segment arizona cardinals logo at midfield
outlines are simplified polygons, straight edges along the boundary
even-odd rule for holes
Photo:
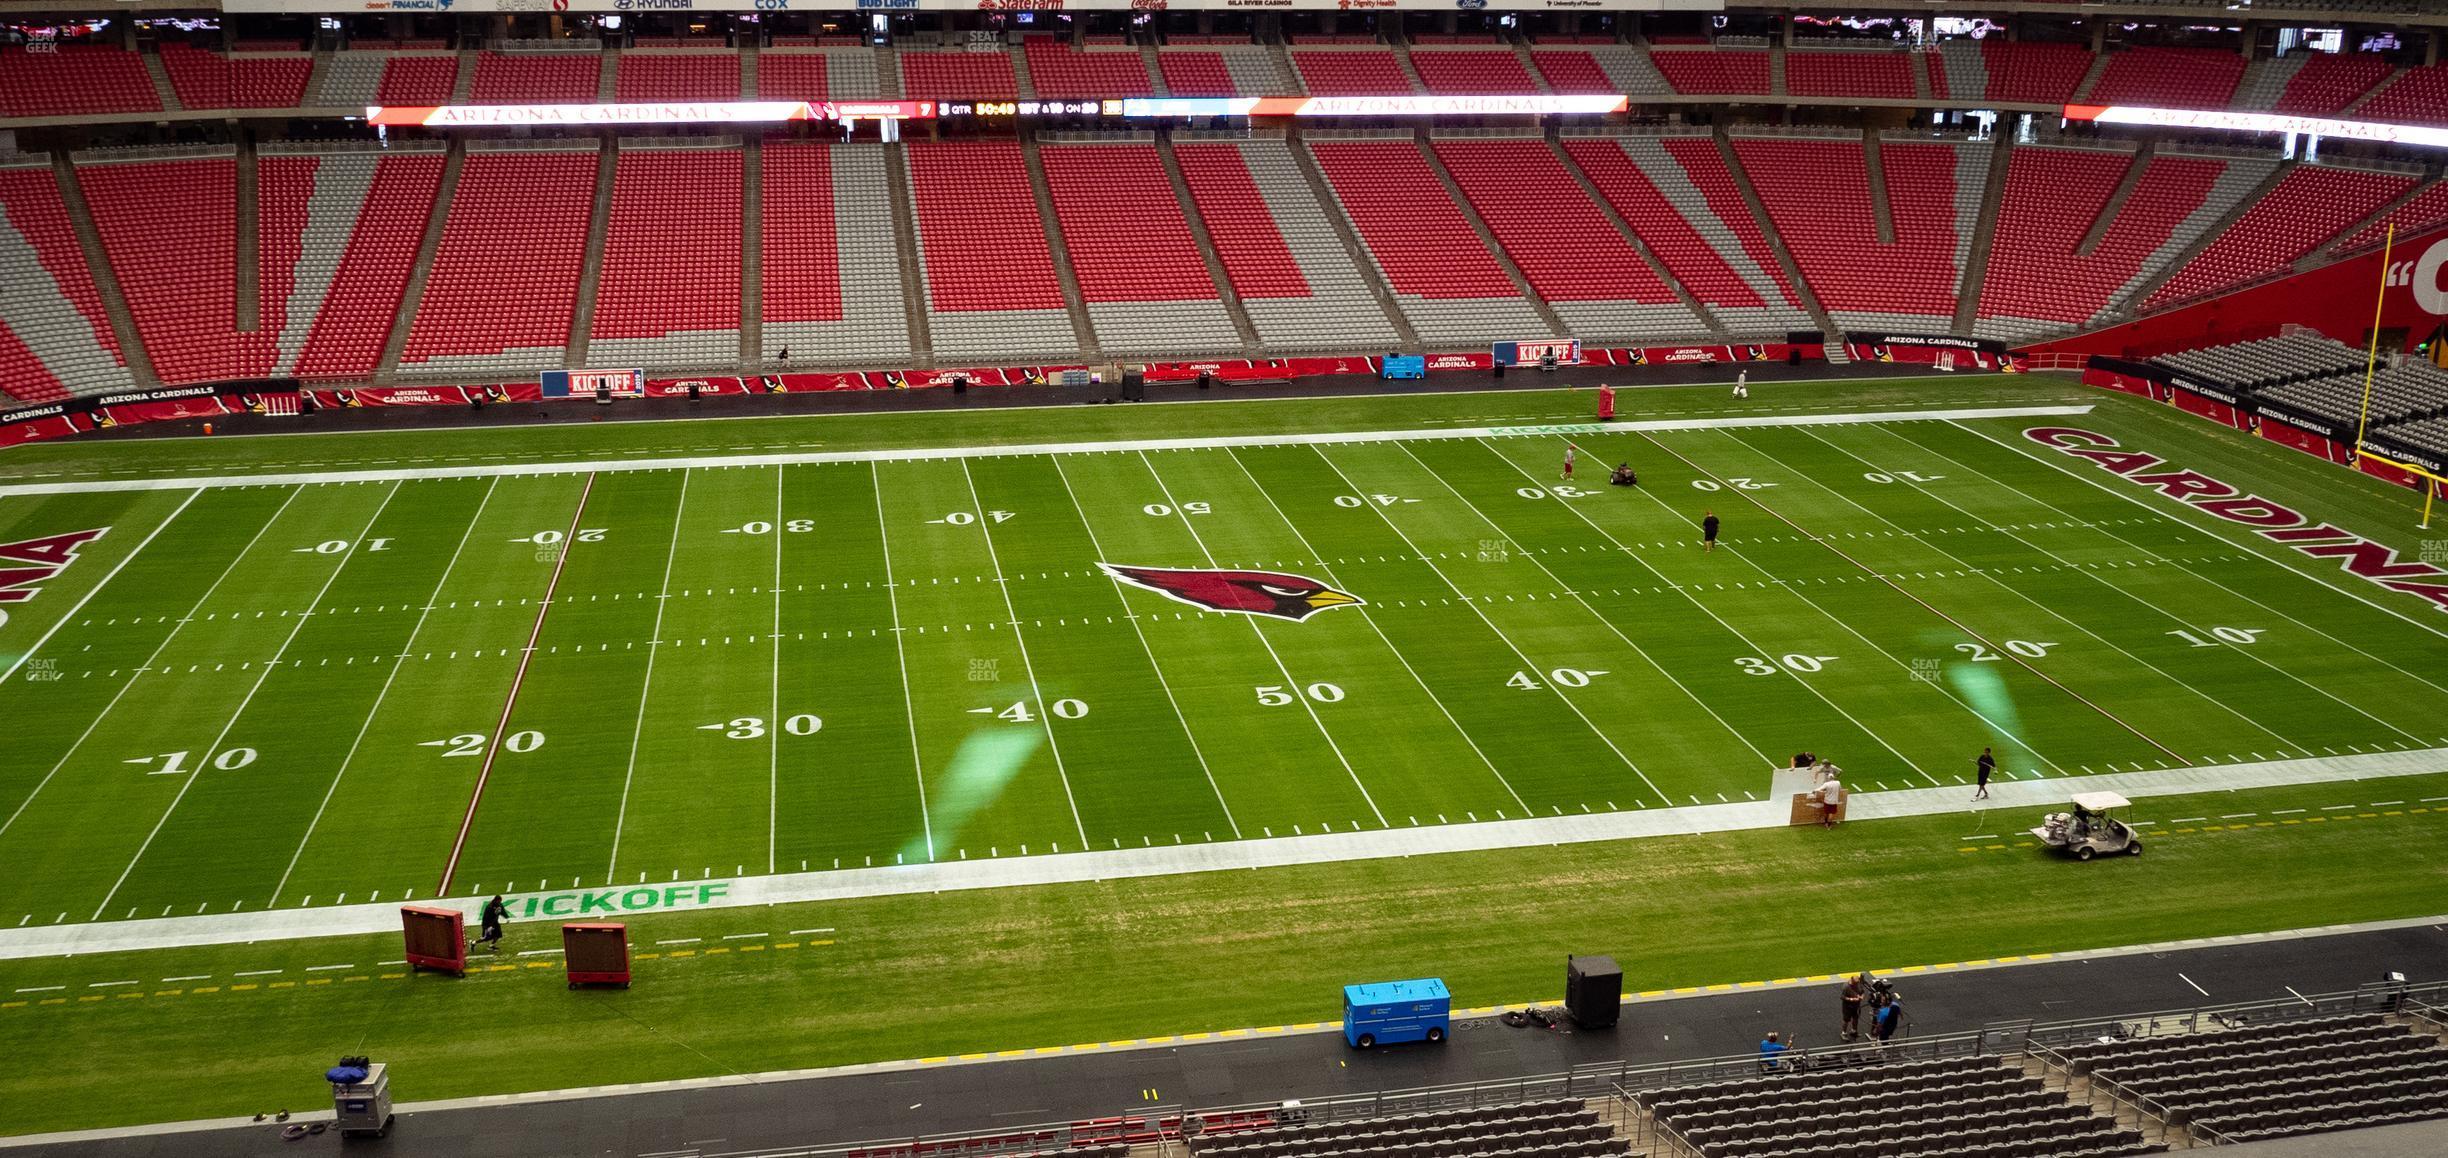
[[[1270,616],[1299,622],[1319,611],[1341,606],[1363,606],[1366,601],[1302,576],[1277,572],[1234,570],[1148,568],[1099,563],[1102,568],[1117,579],[1190,605],[1213,611]]]

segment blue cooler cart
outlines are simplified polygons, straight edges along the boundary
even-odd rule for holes
[[[1376,1045],[1420,1041],[1440,1044],[1448,1034],[1451,998],[1443,980],[1432,978],[1346,986],[1344,990],[1344,1033],[1348,1046],[1366,1050]]]

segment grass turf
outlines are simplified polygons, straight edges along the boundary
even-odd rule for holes
[[[2157,821],[2146,856],[2077,866],[2008,840],[1966,847],[1967,821],[2011,833],[2026,820],[2010,811],[1859,823],[1840,828],[1674,837],[1179,877],[656,916],[633,920],[640,980],[632,991],[566,991],[553,961],[455,980],[382,968],[397,938],[351,938],[0,963],[0,1131],[19,1133],[312,1105],[331,1057],[361,1050],[390,1060],[405,1100],[1088,1043],[1333,1019],[1339,985],[1371,977],[1443,975],[1467,1005],[1555,1000],[1555,960],[1565,951],[1614,953],[1636,990],[1757,981],[2434,914],[2448,862],[2448,813],[2420,799],[2448,795],[2448,775],[2139,800],[2132,817]],[[1822,894],[1879,897],[1876,922],[1816,920],[1794,902],[1803,881]],[[510,949],[549,944],[550,924],[514,925]],[[2247,812],[2207,830],[2169,820]],[[1694,1041],[1694,1051],[1732,1051],[1746,1043]]]
[[[434,890],[486,762],[494,764],[451,891],[714,876],[1366,828],[1697,803],[1764,789],[1763,765],[1799,747],[1836,756],[1865,791],[1959,781],[1984,742],[2015,776],[2440,744],[2437,613],[2031,445],[1993,421],[1582,436],[1585,496],[1558,486],[1554,439],[1498,439],[233,488],[0,499],[0,539],[113,526],[0,630],[11,658],[93,592],[0,700],[29,729],[0,773],[0,926],[390,900]],[[1508,995],[1520,933],[1456,936],[1428,905],[1487,902],[1526,879],[1568,903],[1663,883],[1651,920],[1690,923],[1680,866],[1763,846],[1814,855],[1790,834],[1749,834],[1683,852],[1667,841],[1437,859],[1445,897],[1404,884],[1424,861],[814,907],[769,929],[733,928],[746,911],[653,919],[640,937],[863,927],[864,938],[771,954],[739,976],[714,968],[620,1006],[568,1005],[592,1027],[572,1064],[552,1068],[535,1051],[573,1023],[552,1017],[416,1096],[762,1068],[1303,1018],[1322,979],[1430,970]],[[747,450],[809,438],[832,448],[1528,422],[1578,416],[1579,398],[1554,392],[1378,400],[821,419],[77,446],[0,465],[26,475],[230,470]],[[2404,493],[2143,403],[2041,381],[1949,381],[1947,405],[2093,401],[2100,411],[2074,420],[2413,552]],[[175,1111],[114,1103],[115,1061],[28,1066],[24,1129],[254,1108],[340,1047],[324,1019],[233,1060]],[[912,997],[893,971],[971,959],[1038,978],[1023,1003],[926,1017],[884,1045],[774,1048],[755,985],[810,1003],[804,1030],[848,1029],[856,1012]],[[1096,573],[1098,560],[1157,566],[1247,565],[1309,574],[1368,600],[1294,624],[1202,613]],[[26,1049],[86,1047],[139,1018],[174,1056],[230,1039],[213,1002],[106,997],[50,1008],[78,1027]],[[2001,885],[1986,901],[1930,879],[1910,893],[1939,960],[2045,945]],[[452,1037],[408,1014],[432,990],[334,970],[262,1003],[382,994],[338,1007],[407,1058]],[[2326,922],[2275,884],[2269,896],[2169,896],[2166,936]],[[1167,964],[1247,952],[1193,999],[1127,997],[1081,1014],[1073,993],[1135,992],[1161,929]],[[140,956],[152,977],[236,971],[252,960],[383,960],[369,942]],[[1923,382],[1760,389],[1766,409],[1874,409],[1934,401]],[[2362,917],[2423,913],[2421,895],[2305,855],[2302,869]],[[1723,980],[1740,951],[1702,936],[1644,962],[1658,976]],[[1661,416],[1722,412],[1716,390],[1640,394]],[[1795,958],[1839,969],[1865,950],[1847,931]],[[1725,549],[1701,556],[1690,523],[1707,506],[1728,518]],[[1620,457],[1641,465],[1641,490],[1613,493],[1586,478]],[[1341,920],[1354,950],[1304,961]],[[789,957],[841,984],[816,998]],[[1881,873],[1886,855],[1854,855],[1836,871]],[[1921,841],[1956,822],[1894,822]]]

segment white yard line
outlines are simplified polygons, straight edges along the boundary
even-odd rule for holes
[[[879,528],[879,543],[893,623],[891,634],[894,641],[912,750],[913,768],[929,862],[934,862],[935,848],[932,837],[931,815],[927,802],[924,772],[906,657],[903,626],[899,615],[897,593],[890,555],[889,532],[881,497],[880,470],[871,462],[871,493],[874,497]]]
[[[2187,691],[2198,699],[2243,722],[2282,745],[2294,745],[2287,738],[2155,664],[2113,642],[2064,613],[1984,570],[1981,574],[1986,581],[2117,652]],[[1909,530],[1832,487],[1806,476],[1809,485],[1908,535]],[[2082,568],[2070,569],[2121,595],[2164,619],[2177,622],[2163,611]],[[1809,438],[1875,472],[1879,465],[1813,432],[1804,431]],[[1975,522],[1988,522],[1954,502],[1907,480],[1907,486]],[[1969,562],[1924,536],[1914,540],[1969,569]],[[2040,548],[2020,536],[2000,530],[2028,548],[2041,553],[2062,564],[2067,563],[2062,557]]]
[[[78,617],[88,602],[114,579],[125,566],[145,550],[164,529],[181,516],[202,491],[197,490],[190,493],[131,550],[123,557],[32,644],[0,673],[0,685],[4,683],[40,651],[64,625]]]
[[[1386,512],[1383,506],[1364,500],[1363,504],[1377,514],[1381,521],[1401,539],[1409,550],[1432,570],[1438,577],[1529,670],[1544,670],[1501,630],[1476,599],[1467,594]],[[1673,802],[1617,744],[1552,680],[1543,681],[1549,691],[1584,723],[1653,794],[1670,807]],[[1371,492],[1355,483],[1324,451],[1311,447],[1317,456],[1353,494],[1365,496]],[[1433,471],[1429,473],[1459,499],[1460,493]]]
[[[590,473],[582,486],[570,523],[562,538],[544,594],[538,602],[538,612],[507,693],[504,706],[489,740],[471,798],[435,891],[437,898],[447,897],[460,858],[474,822],[492,768],[502,746],[523,681],[535,651],[567,561],[578,540],[583,515],[595,477]]]
[[[1151,667],[1185,735],[1235,838],[1240,839],[1242,834],[1228,802],[1225,798],[1200,745],[1156,656],[1137,615],[1133,613],[1122,583],[1113,583],[1115,596],[1149,660]],[[1104,552],[1086,512],[1064,470],[1060,457],[1051,460],[1080,518],[1082,526],[1098,559],[1112,558]]]
[[[1965,508],[1908,476],[1896,476],[1899,482],[2065,566],[2070,571],[2111,590],[2163,620],[2184,627],[2192,626],[2153,602],[2140,598],[2124,587],[2101,577],[2094,571],[2074,565],[2070,560],[2009,528]],[[2221,641],[2221,646],[2252,661],[2417,744],[2421,738],[2308,681],[2251,650]],[[1958,462],[1950,456],[1940,454],[1893,431],[1873,427],[1878,434],[1909,446],[1916,454],[1931,455],[1948,462]],[[2022,493],[1975,469],[1968,476],[1985,486],[2007,489],[2008,493],[2020,498]],[[1844,450],[1815,432],[1811,435],[1826,445]],[[1866,466],[1868,461],[1844,451]],[[2062,515],[2068,514],[2052,506],[2048,508]]]
[[[97,729],[102,721],[110,716],[130,689],[134,687],[217,591],[303,490],[297,487],[265,521],[242,549],[234,555],[222,573],[206,588],[186,614],[180,618],[139,668],[135,669],[74,742],[4,821],[0,821],[0,835],[4,835]]]
[[[770,454],[632,458],[558,462],[537,462],[156,479],[11,484],[0,487],[0,497],[56,494],[512,475],[587,474],[683,468],[846,462],[929,461],[994,456],[1350,443],[1564,433],[1800,426],[1912,420],[1938,421],[2086,415],[2092,405],[2073,405],[1913,410],[1639,420],[1605,424],[1572,424],[1300,434],[1283,434],[849,451],[816,451]]]
[[[277,903],[344,777],[360,748],[400,672],[406,665],[403,657],[395,659],[350,746],[274,889],[266,902],[267,906]],[[423,604],[415,624],[403,642],[403,651],[412,650],[436,603],[463,555],[465,548],[498,486],[498,479],[488,483],[486,490],[435,586]]]
[[[779,761],[780,741],[785,732],[779,699],[781,681],[783,552],[786,539],[786,522],[783,511],[785,466],[775,468],[776,486],[773,526],[774,562],[772,581],[771,681],[768,725],[771,742],[769,753],[768,874],[777,870]]]
[[[1326,727],[1308,695],[1294,697],[1299,702],[1383,828],[1390,823],[1333,735]],[[1139,450],[1137,456],[1196,545],[1211,568],[1221,566],[1170,489],[1163,476],[1148,458],[1145,450]],[[1297,689],[1303,685],[1290,673],[1288,665],[1263,631],[1256,615],[1241,615],[1286,680],[1286,686]]]
[[[1363,602],[1354,609],[1406,671],[1509,795],[1529,814],[1536,815],[1534,810],[1458,721],[1446,704],[1388,637],[1377,622],[1368,605]],[[1227,449],[1227,455],[1291,533],[1303,552],[1339,588],[1345,586],[1326,563],[1323,556],[1285,513],[1270,491],[1258,481],[1235,451]]]
[[[1701,611],[1756,653],[1767,654],[1764,649],[1701,602],[1691,591],[1674,582],[1653,566],[1641,559],[1613,533],[1592,519],[1575,504],[1558,498],[1558,502],[1606,540],[1619,552],[1633,559],[1665,585],[1680,594],[1697,609]],[[1778,762],[1771,758],[1715,711],[1713,707],[1695,693],[1670,671],[1651,657],[1646,650],[1633,641],[1595,609],[1576,591],[1573,596],[1595,618],[1603,623],[1644,661],[1656,669],[1730,734],[1758,757],[1764,767],[1776,767]],[[1512,468],[1526,480],[1536,484],[1541,483],[1517,462],[1506,456],[1494,446],[1483,441],[1481,445],[1499,461]],[[1849,714],[1829,700],[1807,681],[1802,681],[1797,673],[1795,679],[1830,707],[1852,719]],[[1532,554],[1525,554],[1562,587],[1569,587]],[[1506,533],[1474,505],[1465,501],[1480,517],[1501,533]],[[1876,736],[1865,727],[1864,733]],[[1860,727],[1860,722],[1855,720],[1856,725]],[[1602,462],[1597,465],[1603,469]]]
[[[2391,670],[2447,694],[2448,686],[2392,662],[2382,656],[2357,646],[2352,642],[2291,614],[2180,559],[2081,519],[2036,492],[2015,491],[2018,495],[2053,511],[2068,520],[2085,524],[2123,545],[2137,547],[2195,577],[2231,593],[2249,603]],[[1951,452],[1916,442],[1915,444],[1946,459],[1969,467],[1974,465]],[[2182,527],[2186,524],[2167,513],[2153,510],[2159,517],[2153,524],[2162,521]],[[1984,438],[1989,436],[1956,424],[1948,424]],[[2213,535],[2215,541],[2227,542]]]
[[[1052,724],[1054,715],[1044,697],[1042,685],[1035,678],[1033,666],[1025,641],[1025,634],[1007,583],[997,583],[997,587],[1004,600],[1017,649],[1023,662],[1023,671],[1030,684],[1032,698],[1037,701],[1040,723],[1047,737],[1051,754],[1084,850],[1090,844]],[[968,462],[961,462],[965,484],[972,498],[972,511],[988,554],[990,569],[999,577],[1002,573],[991,530],[993,520],[978,493]]]
[[[281,659],[309,621],[342,572],[359,554],[359,547],[405,484],[395,482],[339,557],[314,595],[307,601],[273,655],[265,661],[257,677],[209,745],[200,752],[195,768],[183,779],[176,793],[97,907],[93,919],[100,920],[118,892],[193,786],[197,783],[265,683],[279,667]]]
[[[1815,543],[1878,582],[1974,639],[1987,644],[1988,639],[1964,623],[1917,596],[1881,572],[1856,559],[1830,539],[1812,532],[1747,491],[1738,488],[1729,492],[1793,530],[1804,540]],[[2181,763],[2189,763],[2187,758],[2166,747],[2153,738],[2009,651],[1992,646],[2038,678]],[[2038,752],[2025,741],[1962,698],[1957,692],[1937,684],[1940,691],[1963,706],[2000,733],[2008,736],[2062,773],[2065,769]],[[1701,467],[1697,462],[1668,446],[1664,441],[1652,438],[1650,442],[1694,471],[1724,486],[1725,480]],[[1897,664],[1902,665],[1901,661],[1843,618],[1830,615],[1845,630]],[[1752,563],[1753,568],[1767,574],[1764,568]],[[1815,607],[1818,603],[1803,597]]]
[[[656,660],[661,649],[664,612],[670,604],[669,589],[692,471],[684,469],[667,550],[667,557],[656,602],[657,610],[649,641],[648,656],[633,728],[632,744],[627,760],[607,867],[606,884],[617,882],[618,855],[640,749]],[[779,542],[780,530],[778,524],[775,533]]]
[[[2162,519],[2200,531],[2223,524],[2196,512],[2197,517],[2208,521],[2197,524],[2195,520],[2177,517],[2175,510],[2190,510],[2189,506],[2177,504],[2163,508],[2144,501],[2140,496],[2115,489],[2089,474],[2070,468],[2056,458],[2034,452],[1961,423],[1965,420],[1947,419],[1949,423],[2009,450],[2120,498]],[[2241,543],[2254,555],[2289,573],[2345,595],[2430,634],[2448,638],[2448,629],[2417,619],[2396,608],[2377,602],[2362,592],[2333,582],[2324,574],[2297,569],[2264,549],[2265,544],[2248,533],[2240,540],[2215,531],[2208,531],[2216,540],[2232,544]]]
[[[1679,835],[1786,829],[1790,818],[1784,802],[1742,802],[1310,835],[774,875],[692,883],[710,894],[669,909],[746,907],[1034,885],[1088,882]],[[348,935],[398,934],[398,905],[378,903],[0,929],[0,960]],[[2446,748],[1992,783],[1992,809],[2052,810],[2075,792],[2112,791],[2136,798],[2334,783],[2435,772],[2448,763]],[[1858,794],[1851,804],[1851,817],[1862,820],[1961,814],[1965,809],[1959,786]],[[512,896],[514,904],[529,895],[617,897],[627,890],[618,887]],[[473,912],[480,901],[471,898],[428,901]]]

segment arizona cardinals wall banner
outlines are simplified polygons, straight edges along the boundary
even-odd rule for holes
[[[1237,570],[1152,568],[1099,563],[1106,572],[1118,580],[1204,610],[1268,616],[1299,622],[1320,611],[1337,607],[1366,605],[1358,596],[1338,591],[1314,579],[1286,573]]]

